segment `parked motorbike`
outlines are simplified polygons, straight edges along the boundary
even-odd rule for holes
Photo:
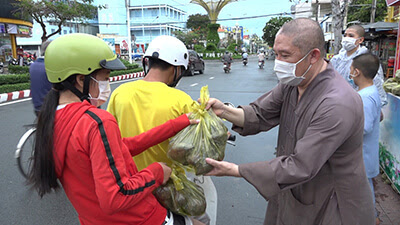
[[[246,66],[248,62],[248,59],[247,58],[243,58],[242,62],[243,60],[243,65]]]
[[[0,62],[0,74],[4,73],[4,66],[3,62]]]
[[[11,65],[19,65],[19,63],[18,59],[11,57],[8,62],[10,66]]]
[[[230,66],[228,62],[224,62],[224,64],[223,68],[225,73],[229,73],[230,71]]]
[[[262,69],[263,69],[264,63],[264,61],[260,60],[258,64],[259,68]]]

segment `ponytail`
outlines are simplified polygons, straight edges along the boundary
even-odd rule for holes
[[[42,197],[53,190],[57,190],[61,186],[58,182],[55,167],[55,162],[53,154],[53,140],[55,116],[61,91],[65,89],[62,84],[53,84],[53,87],[46,96],[40,111],[37,122],[37,126],[34,147],[34,153],[32,159],[32,165],[28,173],[28,178],[27,183],[38,192],[39,196]],[[76,76],[72,75],[67,80],[74,84]]]

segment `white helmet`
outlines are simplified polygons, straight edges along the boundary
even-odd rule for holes
[[[164,36],[159,36],[154,39],[149,45],[144,55],[144,58],[157,58],[166,62],[174,66],[184,66],[187,70],[188,60],[188,51],[186,47],[183,42],[176,38],[171,36],[163,35]]]

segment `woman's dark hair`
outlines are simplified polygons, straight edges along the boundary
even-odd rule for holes
[[[60,186],[57,179],[53,154],[53,139],[55,115],[59,100],[60,92],[65,89],[63,85],[58,83],[53,85],[53,87],[45,97],[41,110],[38,117],[34,148],[34,153],[32,159],[32,165],[29,171],[27,183],[33,187],[38,193],[40,197],[54,190],[57,190]],[[67,81],[74,85],[76,81],[76,75],[73,75],[67,78]]]

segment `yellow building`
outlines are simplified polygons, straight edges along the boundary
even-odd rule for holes
[[[17,58],[17,54],[16,37],[31,37],[33,24],[31,19],[31,21],[24,20],[15,16],[13,13],[16,9],[14,5],[12,5],[18,1],[8,0],[3,0],[0,9],[0,62],[4,62],[8,61],[12,57]]]

